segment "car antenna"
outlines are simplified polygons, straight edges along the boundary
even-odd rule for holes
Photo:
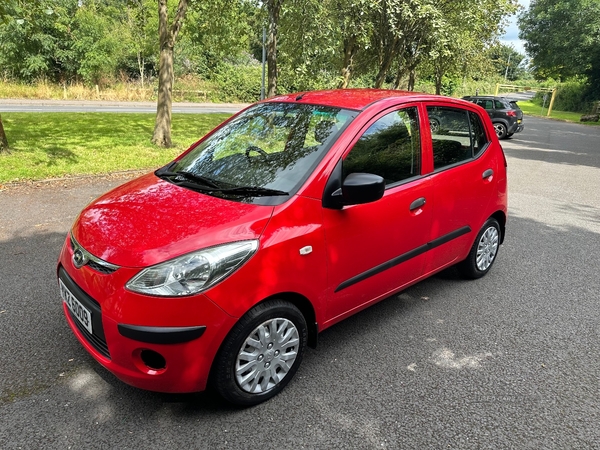
[[[301,100],[304,96],[305,94],[306,96],[306,92],[300,94],[296,97],[296,101],[297,101]]]

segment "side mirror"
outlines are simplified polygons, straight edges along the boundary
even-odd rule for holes
[[[331,194],[332,199],[341,207],[351,205],[369,203],[378,200],[383,196],[385,189],[385,182],[383,178],[377,175],[366,173],[350,173],[342,183],[342,187]]]
[[[373,202],[382,198],[385,190],[385,180],[380,176],[368,173],[350,173],[342,183],[341,193],[343,201],[345,205],[361,204]]]
[[[356,204],[370,203],[380,199],[383,195],[385,190],[385,182],[383,178],[377,175],[366,173],[351,173],[342,181],[342,160],[340,160],[332,172],[324,191],[323,198],[323,207],[330,209],[336,209],[341,210],[344,206]]]

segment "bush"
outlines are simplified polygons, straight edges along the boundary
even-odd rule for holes
[[[585,84],[577,82],[567,82],[559,85],[555,100],[554,107],[555,109],[565,111],[578,112],[585,111],[587,107],[585,100],[585,92],[587,87]]]
[[[219,65],[209,79],[220,88],[211,93],[211,100],[216,102],[220,101],[225,102],[254,102],[260,99],[262,70],[261,65],[239,66],[225,63]]]
[[[585,112],[591,108],[587,99],[586,100],[587,85],[581,82],[576,81],[572,81],[553,85],[548,83],[548,88],[556,87],[557,90],[553,109],[561,111],[580,112]],[[542,92],[538,92],[533,100],[534,103],[541,106],[543,105],[543,98],[546,93]],[[545,106],[548,107],[550,100],[550,93],[548,93],[548,97]]]

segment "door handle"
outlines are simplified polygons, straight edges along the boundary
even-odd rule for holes
[[[486,179],[490,177],[494,174],[494,171],[492,169],[488,169],[483,172],[482,177],[484,179]]]
[[[424,196],[413,201],[410,205],[409,209],[412,211],[421,207],[425,205],[426,203],[426,198],[425,200]]]

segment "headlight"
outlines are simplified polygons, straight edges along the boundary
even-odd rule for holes
[[[126,284],[126,288],[135,292],[156,296],[183,296],[196,294],[211,287],[231,274],[250,258],[256,251],[258,247],[258,240],[236,242],[217,246],[193,252],[143,270]]]

